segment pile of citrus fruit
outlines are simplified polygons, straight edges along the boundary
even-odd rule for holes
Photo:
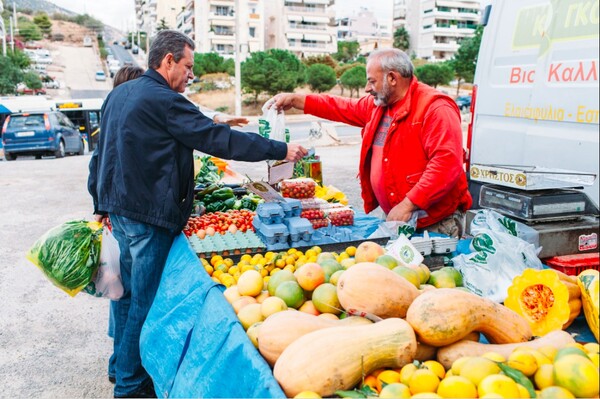
[[[528,348],[526,344],[515,349],[507,359],[498,353],[490,352],[480,357],[463,357],[455,361],[448,371],[438,361],[430,360],[421,363],[417,361],[395,370],[377,370],[366,376],[359,392],[383,398],[569,398],[582,398],[597,397],[599,376],[598,371],[599,347],[597,343],[582,344],[571,344],[559,351],[550,345],[536,350]]]

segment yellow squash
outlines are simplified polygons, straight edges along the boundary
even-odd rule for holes
[[[599,271],[590,269],[589,270],[585,270],[578,275],[577,279],[577,283],[581,290],[584,313],[588,324],[597,341],[599,340],[599,286],[600,282]]]

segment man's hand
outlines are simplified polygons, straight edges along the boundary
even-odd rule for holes
[[[406,196],[403,201],[402,201],[394,207],[392,208],[387,217],[386,221],[397,221],[408,222],[412,215],[412,213],[419,208],[413,204]]]
[[[274,107],[279,111],[286,111],[292,108],[295,108],[300,110],[304,110],[305,100],[306,96],[302,94],[286,93],[280,93],[275,96],[269,101],[274,103],[272,103],[271,107]]]
[[[288,145],[287,143],[287,154],[285,160],[291,162],[296,162],[303,158],[308,153],[306,149],[300,145],[296,144],[289,143]]]
[[[247,125],[249,122],[247,118],[242,117],[238,117],[225,114],[216,114],[213,118],[214,123],[221,124],[227,124],[232,127],[241,127]]]
[[[104,224],[104,223],[108,216],[107,214],[102,215],[98,214],[94,214],[94,221]]]

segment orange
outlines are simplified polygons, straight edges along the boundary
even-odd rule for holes
[[[263,322],[261,321],[253,324],[248,328],[246,332],[251,341],[256,348],[258,348],[258,337],[261,323]]]
[[[444,378],[446,374],[445,371],[444,366],[440,363],[436,361],[432,360],[428,360],[424,362],[421,364],[433,372],[440,380]]]
[[[330,283],[325,283],[318,286],[314,291],[312,295],[312,301],[315,307],[319,312],[324,313],[340,314],[342,308],[337,295],[337,287]]]
[[[553,376],[555,385],[566,389],[578,398],[587,398],[599,396],[599,383],[600,377],[598,369],[591,360],[578,354],[565,355],[557,359],[554,364]]]
[[[303,391],[294,396],[294,399],[317,399],[322,397],[317,393],[312,391],[311,391]]]
[[[296,270],[294,274],[299,284],[303,289],[308,291],[312,291],[320,285],[325,282],[325,273],[323,269],[319,264],[315,263],[306,263]]]
[[[383,387],[389,384],[395,383],[399,383],[401,379],[400,373],[397,372],[393,370],[385,370],[380,373],[377,377],[377,388],[380,392],[381,391]]]
[[[538,395],[537,397],[541,399],[574,399],[575,397],[571,392],[561,387],[556,386],[552,386],[543,389]]]
[[[507,362],[508,366],[520,371],[524,374],[529,377],[535,374],[537,370],[538,366],[535,356],[528,351],[524,350],[517,350],[510,354]]]
[[[406,385],[408,385],[410,380],[410,378],[412,375],[417,369],[416,365],[412,363],[406,364],[408,365],[403,366],[400,372],[401,376],[401,382]]]
[[[277,288],[282,282],[289,281],[297,281],[292,272],[285,270],[275,269],[270,273],[277,272],[273,274],[272,273],[268,283],[268,291],[271,296],[274,296]]]
[[[304,297],[304,293],[302,289],[296,281],[285,281],[280,283],[277,287],[275,291],[275,296],[281,298],[285,302],[287,306],[291,308],[298,309],[305,301]],[[283,273],[284,271],[281,272],[277,274]]]
[[[553,375],[553,371],[554,367],[550,364],[544,364],[539,367],[534,376],[534,381],[537,388],[541,390],[554,385]]]
[[[321,314],[316,308],[313,303],[312,300],[308,300],[298,309],[299,311],[317,316]]]
[[[283,299],[278,297],[274,296],[272,297],[265,298],[261,304],[261,313],[265,319],[271,315],[280,311],[287,310],[287,306]]]
[[[366,377],[365,377],[364,381],[361,386],[361,388],[366,386],[370,387],[373,391],[374,392],[378,393],[379,392],[377,388],[377,379],[375,376],[371,375],[370,375]]]
[[[245,330],[255,323],[263,321],[263,318],[261,310],[261,304],[256,303],[252,304],[249,304],[242,308],[238,313],[238,317],[241,323]]]
[[[503,398],[519,398],[519,390],[516,382],[506,375],[494,374],[486,377],[478,384],[478,391],[479,397],[483,397],[487,395],[498,395]]]
[[[243,296],[256,296],[260,294],[263,288],[263,278],[259,272],[255,270],[249,270],[242,273],[238,280],[237,285],[239,294]]]
[[[491,375],[500,373],[500,369],[496,363],[488,359],[481,357],[472,357],[465,362],[460,369],[460,373],[459,375],[467,378],[474,384],[478,386],[483,379]]]

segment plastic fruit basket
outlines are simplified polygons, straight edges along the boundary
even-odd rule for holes
[[[575,276],[588,269],[600,270],[600,261],[599,252],[589,253],[571,255],[557,256],[545,260],[545,263],[550,267],[565,274]]]

